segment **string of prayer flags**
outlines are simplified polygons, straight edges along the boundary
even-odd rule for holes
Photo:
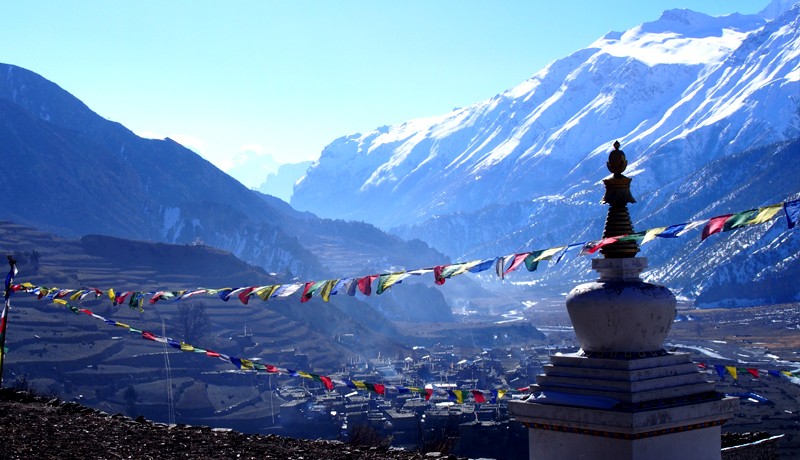
[[[754,378],[759,379],[762,373],[770,376],[778,377],[782,376],[791,377],[800,377],[800,372],[794,373],[785,370],[781,371],[772,369],[768,370],[753,368],[744,368],[727,365],[716,364],[713,366],[721,380],[725,380],[726,375],[730,375],[734,380],[738,380],[738,375],[746,373]],[[698,367],[702,369],[706,369],[709,367],[704,363],[698,363]]]
[[[484,394],[491,393],[493,403],[500,399],[510,391],[517,392],[527,392],[528,388],[513,390],[506,389],[484,390],[470,389],[472,390],[408,387],[382,384],[382,383],[351,380],[335,380],[328,376],[299,370],[293,370],[263,363],[254,358],[250,359],[233,356],[202,348],[177,340],[134,328],[129,325],[96,314],[87,309],[78,307],[63,299],[51,299],[55,304],[65,306],[77,314],[83,313],[104,322],[109,325],[126,329],[130,332],[139,334],[142,339],[164,344],[181,351],[186,352],[204,354],[209,357],[220,359],[233,365],[238,369],[243,371],[264,372],[285,375],[313,380],[319,382],[329,391],[333,391],[337,385],[359,390],[365,390],[384,396],[391,392],[399,394],[413,392],[424,396],[427,402],[435,394],[455,400],[459,403],[465,402],[466,396],[471,395],[475,403],[483,403],[487,401]]]
[[[381,294],[410,276],[416,276],[433,272],[435,284],[441,285],[449,278],[468,272],[479,273],[494,268],[498,278],[503,279],[523,264],[531,272],[538,269],[539,262],[555,260],[556,265],[570,249],[580,248],[580,255],[593,255],[604,246],[620,241],[633,241],[644,244],[658,238],[678,238],[691,230],[702,226],[701,241],[716,233],[731,231],[748,226],[766,223],[776,218],[782,208],[790,228],[794,228],[800,218],[800,200],[793,200],[745,211],[668,226],[655,227],[648,230],[591,241],[484,259],[405,271],[388,272],[359,277],[324,280],[284,285],[252,286],[213,289],[203,288],[188,290],[145,292],[107,290],[106,293],[114,305],[127,305],[131,308],[143,311],[144,303],[153,304],[159,301],[180,301],[196,295],[217,296],[226,302],[235,296],[245,305],[256,295],[263,301],[275,298],[286,298],[301,290],[300,302],[306,303],[315,295],[328,303],[330,296],[344,293],[354,297],[358,291],[369,297],[372,292],[372,283],[378,280],[376,294]],[[99,298],[105,293],[97,288],[79,289],[66,289],[39,287],[27,283],[11,286],[15,291],[22,290],[33,293],[39,298],[58,299],[67,298],[73,301],[82,301],[88,298]]]

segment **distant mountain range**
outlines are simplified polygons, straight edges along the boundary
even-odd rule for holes
[[[275,173],[271,173],[267,175],[265,180],[258,188],[259,192],[277,197],[287,202],[290,201],[294,186],[297,181],[304,176],[306,171],[314,163],[310,161],[294,163],[280,165]]]
[[[419,238],[455,259],[469,260],[600,238],[605,210],[598,205],[603,193],[601,179],[608,174],[604,161],[615,140],[619,140],[630,161],[626,174],[634,178],[632,189],[638,203],[630,207],[637,230],[754,208],[799,197],[800,79],[800,5],[779,0],[759,15],[709,16],[687,10],[668,10],[657,20],[623,32],[611,32],[591,45],[551,64],[520,85],[490,99],[440,116],[383,127],[369,133],[346,136],[332,142],[295,188],[291,205],[317,214],[369,222],[407,238]],[[651,257],[650,279],[667,283],[680,294],[713,305],[799,300],[800,287],[779,280],[800,278],[800,238],[780,222],[697,243],[656,242],[641,255]],[[541,283],[564,287],[592,275],[583,264],[564,264],[536,276]],[[739,295],[752,284],[769,287]]]
[[[143,240],[185,244],[198,241],[231,252],[241,259],[277,274],[286,282],[296,276],[310,279],[337,274],[353,276],[378,265],[415,267],[439,262],[447,258],[418,241],[410,243],[381,231],[368,224],[320,219],[309,213],[297,212],[281,200],[249,190],[196,154],[170,139],[158,140],[140,138],[123,126],[100,117],[80,101],[53,83],[32,72],[12,65],[0,64],[0,148],[6,165],[0,174],[5,197],[0,202],[0,212],[4,218],[65,236],[80,236],[91,233]]]

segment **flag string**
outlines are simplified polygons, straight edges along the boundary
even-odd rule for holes
[[[258,297],[264,301],[277,298],[286,298],[301,291],[300,302],[304,303],[317,296],[327,303],[332,295],[345,294],[354,297],[358,291],[365,296],[371,296],[373,283],[377,282],[376,293],[379,295],[410,277],[433,273],[435,284],[442,285],[448,279],[467,272],[480,273],[494,268],[498,276],[503,279],[522,265],[530,272],[536,271],[540,262],[554,260],[557,265],[569,250],[580,248],[580,255],[593,255],[604,246],[621,241],[634,241],[642,245],[658,238],[675,238],[680,237],[695,229],[702,227],[701,242],[715,234],[770,222],[778,218],[783,209],[789,229],[794,228],[800,219],[800,199],[740,212],[668,226],[651,228],[644,231],[597,240],[557,246],[551,248],[484,259],[410,270],[405,270],[355,277],[270,285],[214,288],[202,288],[167,291],[116,291],[112,288],[105,290],[94,288],[75,289],[39,286],[26,282],[11,286],[11,290],[31,293],[41,299],[66,299],[79,302],[87,299],[97,299],[105,295],[116,305],[125,305],[142,310],[144,305],[169,300],[177,301],[200,295],[217,296],[225,302],[237,297],[246,306],[252,297]]]

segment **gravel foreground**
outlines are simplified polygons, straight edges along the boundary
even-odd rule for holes
[[[141,418],[134,420],[120,414],[112,415],[74,403],[51,399],[12,389],[0,389],[0,459],[63,459],[67,458],[100,459],[303,459],[359,460],[374,459],[400,460],[437,459],[455,460],[459,457],[430,453],[424,454],[382,447],[353,446],[336,441],[310,441],[270,435],[248,435],[233,431],[182,425],[169,426],[148,421]]]

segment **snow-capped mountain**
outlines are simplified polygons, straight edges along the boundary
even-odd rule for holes
[[[739,189],[766,187],[770,193],[757,193],[734,202],[701,181],[687,182],[687,178],[702,170],[708,177],[729,176],[742,165],[722,160],[767,146],[797,149],[797,143],[781,144],[800,137],[800,3],[788,8],[787,2],[776,2],[761,15],[709,16],[687,10],[668,10],[659,19],[621,33],[612,32],[566,58],[555,61],[518,86],[488,100],[443,115],[380,128],[372,132],[343,137],[332,142],[295,188],[292,205],[318,214],[367,221],[409,237],[420,238],[457,259],[503,254],[598,238],[605,212],[597,205],[603,193],[600,179],[608,174],[604,162],[614,140],[620,140],[630,163],[625,175],[634,177],[633,192],[639,202],[631,210],[636,225],[663,225],[780,202],[800,192],[800,183],[750,183],[748,175],[739,175]],[[754,167],[763,179],[785,166],[766,153]],[[714,274],[704,271],[681,281],[693,284]],[[705,200],[676,200],[685,193],[701,193]],[[701,288],[686,293],[699,296]]]

